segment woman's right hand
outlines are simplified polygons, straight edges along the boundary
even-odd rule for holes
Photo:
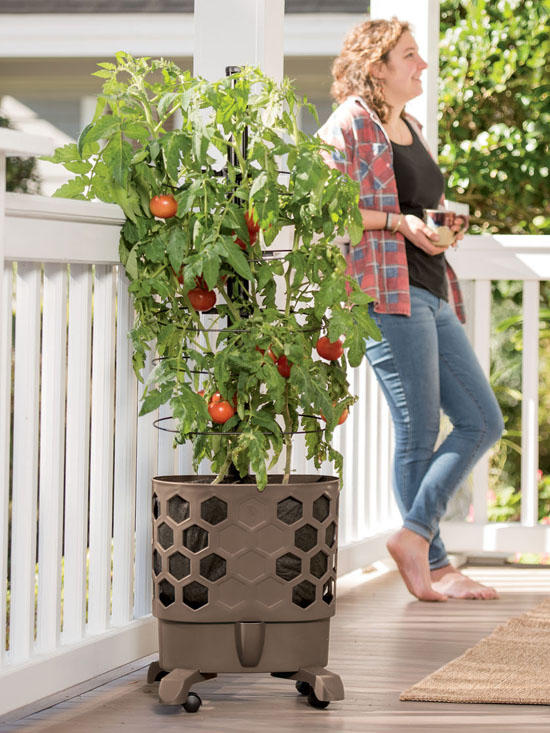
[[[428,254],[433,255],[440,254],[448,248],[444,245],[435,246],[432,242],[437,242],[439,238],[437,233],[432,230],[418,217],[414,215],[405,215],[402,220],[398,230],[404,237]]]

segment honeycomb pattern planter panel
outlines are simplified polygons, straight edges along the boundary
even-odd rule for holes
[[[281,477],[273,477],[261,495],[254,484],[211,485],[211,476],[166,476],[153,479],[153,556],[154,616],[168,621],[212,623],[246,621],[284,622],[309,621],[331,617],[334,613],[337,540],[338,480],[332,477],[293,476],[289,485],[281,485]]]

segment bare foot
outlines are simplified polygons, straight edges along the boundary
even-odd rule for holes
[[[483,600],[493,600],[499,598],[497,591],[493,588],[477,582],[462,573],[457,569],[450,565],[430,572],[433,589],[443,593],[450,598],[460,599]]]
[[[429,542],[419,535],[406,528],[402,528],[389,539],[386,546],[391,556],[396,563],[400,573],[410,593],[420,600],[427,601],[447,601],[446,595],[433,589],[430,576],[428,558]]]

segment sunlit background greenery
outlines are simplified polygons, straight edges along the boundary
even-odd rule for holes
[[[469,204],[472,217],[472,232],[507,234],[550,234],[550,0],[442,0],[441,6],[440,82],[439,109],[440,161],[447,175],[449,198]],[[522,349],[521,282],[495,281],[492,287],[492,350],[491,379],[506,418],[506,434],[492,457],[491,503],[490,518],[497,521],[518,520],[520,515],[521,357]],[[550,283],[541,282],[539,440],[539,518],[542,522],[550,512]]]

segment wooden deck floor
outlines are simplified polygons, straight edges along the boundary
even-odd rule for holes
[[[157,701],[157,685],[146,685],[145,673],[149,658],[37,704],[3,720],[0,731],[50,731],[54,733],[131,732],[199,731],[212,733],[279,732],[327,731],[373,733],[441,731],[508,732],[550,731],[550,706],[469,705],[399,702],[399,693],[486,636],[499,623],[536,605],[544,595],[550,595],[550,569],[517,569],[499,568],[469,568],[469,574],[497,586],[502,598],[494,602],[449,601],[445,604],[416,603],[404,588],[394,570],[367,581],[368,573],[355,578],[352,586],[339,594],[337,616],[333,619],[330,668],[342,675],[347,697],[322,711],[313,709],[295,692],[294,683],[261,675],[224,675],[194,687],[204,700],[199,713],[191,715],[178,708],[160,706]]]

